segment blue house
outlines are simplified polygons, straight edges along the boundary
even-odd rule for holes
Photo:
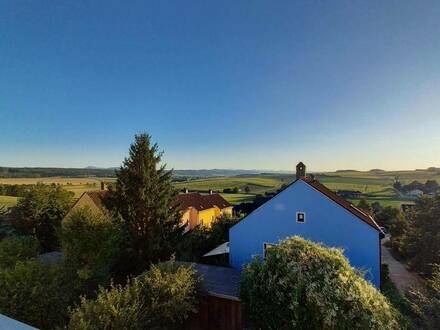
[[[380,284],[381,248],[380,241],[383,235],[379,227],[371,216],[340,197],[335,193],[314,179],[306,176],[304,164],[300,163],[297,166],[297,179],[293,183],[230,229],[229,254],[230,265],[239,270],[256,256],[264,257],[265,249],[291,236],[298,235],[309,240],[322,243],[327,246],[342,248],[351,265],[356,268],[365,272],[365,278],[379,288]]]

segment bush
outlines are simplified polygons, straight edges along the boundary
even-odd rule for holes
[[[0,269],[3,269],[12,267],[19,261],[24,261],[28,259],[37,257],[39,253],[39,248],[38,241],[34,238],[30,236],[10,236],[0,241]]]
[[[146,273],[130,281],[126,286],[114,285],[108,290],[101,288],[96,300],[87,300],[83,298],[80,306],[72,311],[68,329],[167,329],[178,328],[191,311],[195,311],[197,287],[197,279],[192,268],[177,265],[172,261],[154,266]]]
[[[244,307],[254,328],[278,329],[398,329],[399,325],[396,319],[397,312],[389,303],[386,298],[349,265],[348,261],[338,249],[328,248],[297,237],[293,237],[268,250],[264,261],[256,259],[245,267],[242,277],[240,293]]]
[[[20,234],[35,234],[39,242],[43,252],[53,251],[59,248],[58,239],[56,233],[60,226],[61,221],[70,208],[72,203],[73,193],[65,190],[59,185],[45,185],[40,183],[35,185],[28,191],[24,195],[19,201],[16,207],[13,208],[11,214],[11,224],[16,231]]]
[[[96,288],[98,284],[108,284],[110,277],[110,270],[115,259],[118,255],[122,237],[120,225],[112,221],[110,217],[94,213],[88,208],[77,210],[62,222],[61,236],[62,250],[64,256],[68,262],[77,268],[78,276],[83,280],[88,282],[89,286]]]
[[[64,325],[67,319],[68,313],[68,306],[74,301],[75,293],[75,281],[71,276],[71,272],[60,263],[52,265],[46,265],[34,260],[18,261],[13,267],[6,269],[0,269],[0,313],[42,329],[52,329],[57,326]]]
[[[434,265],[433,268],[434,271],[432,277],[427,282],[426,288],[420,289],[411,289],[408,293],[408,297],[411,303],[412,310],[418,319],[421,328],[426,329],[438,329],[440,322],[440,265]]]

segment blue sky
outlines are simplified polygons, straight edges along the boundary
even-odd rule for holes
[[[135,133],[148,131],[165,152],[164,159],[173,168],[247,168],[292,170],[297,161],[302,160],[314,171],[353,168],[409,169],[440,165],[440,1],[434,1],[163,1],[25,1],[5,0],[0,2],[0,166],[118,166],[125,156]]]

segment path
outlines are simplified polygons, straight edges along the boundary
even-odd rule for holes
[[[423,281],[418,275],[412,272],[408,271],[404,264],[396,260],[392,255],[388,248],[383,245],[389,240],[389,236],[387,234],[387,238],[382,239],[382,263],[388,264],[389,270],[389,276],[392,282],[394,283],[401,294],[404,294],[409,287],[414,286],[418,286],[422,285]]]

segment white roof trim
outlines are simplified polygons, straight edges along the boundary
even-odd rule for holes
[[[225,254],[229,253],[229,242],[225,242],[207,253],[204,255],[202,256],[205,257],[218,255]]]

